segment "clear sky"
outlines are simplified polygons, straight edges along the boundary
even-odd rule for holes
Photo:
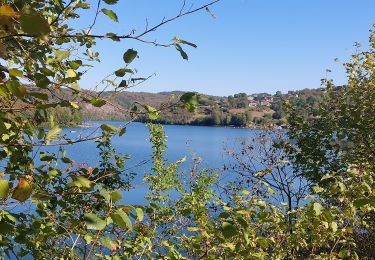
[[[131,41],[116,43],[109,41],[99,41],[98,48],[102,56],[102,63],[92,69],[81,83],[82,88],[89,88],[110,72],[124,65],[122,55],[126,49],[133,48],[138,50],[140,58],[134,64],[142,77],[155,73],[154,77],[132,91],[160,92],[173,90],[194,91],[216,95],[229,95],[241,92],[249,93],[285,91],[306,88],[315,88],[320,86],[320,79],[326,76],[326,69],[332,69],[330,76],[339,84],[346,82],[342,66],[334,61],[335,57],[345,62],[354,50],[353,42],[360,42],[366,46],[370,29],[375,20],[375,0],[222,0],[211,9],[217,18],[213,20],[207,12],[201,12],[188,16],[163,27],[156,32],[148,35],[148,39],[169,42],[175,35],[198,44],[198,49],[185,48],[189,55],[189,61],[182,60],[177,51],[172,48],[155,47]],[[96,32],[112,31],[122,33],[134,28],[140,32],[144,29],[146,17],[150,25],[158,23],[164,17],[171,17],[179,11],[182,1],[178,0],[120,0],[115,9],[120,19],[119,24],[112,23],[105,15],[99,18]],[[186,0],[196,6],[210,0]],[[91,20],[84,16],[79,23],[86,24]]]

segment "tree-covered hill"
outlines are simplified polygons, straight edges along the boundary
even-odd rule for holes
[[[278,92],[274,95],[266,93],[252,94],[240,93],[225,97],[215,96],[203,94],[199,94],[197,108],[195,112],[190,112],[177,106],[170,106],[182,96],[184,92],[178,91],[154,93],[140,92],[125,92],[117,93],[109,91],[102,93],[102,98],[108,101],[108,104],[101,107],[96,107],[90,104],[86,104],[81,111],[84,120],[127,120],[131,119],[123,113],[123,109],[130,110],[135,106],[141,104],[148,104],[154,107],[165,107],[161,112],[157,122],[167,124],[216,125],[248,127],[286,125],[285,114],[283,107],[283,102],[287,100],[302,108],[306,105],[311,105],[316,107],[322,96],[322,89],[304,89],[296,91],[289,91],[285,93]],[[141,116],[136,120],[145,122],[150,120],[145,116]]]

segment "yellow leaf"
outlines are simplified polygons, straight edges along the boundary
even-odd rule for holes
[[[2,5],[4,6],[0,6],[0,16],[18,17],[18,13],[11,7],[7,5]]]
[[[0,180],[0,198],[2,199],[7,198],[9,189],[9,182],[6,180]]]
[[[67,76],[70,78],[76,77],[77,75],[75,71],[71,69],[68,69],[67,72]]]

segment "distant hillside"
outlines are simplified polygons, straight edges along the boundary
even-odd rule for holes
[[[286,123],[282,106],[282,100],[288,99],[302,108],[306,104],[312,105],[317,107],[323,93],[322,89],[305,89],[297,91],[290,91],[284,94],[278,91],[275,95],[265,93],[253,94],[249,95],[245,93],[234,94],[233,96],[223,97],[200,94],[198,107],[196,112],[192,113],[180,108],[173,107],[165,110],[161,113],[157,122],[167,124],[217,125],[248,126],[252,127],[268,125],[270,126],[281,125],[285,125]],[[124,110],[130,110],[136,103],[145,104],[155,107],[159,107],[163,105],[177,101],[184,92],[180,91],[174,91],[170,92],[151,93],[143,92],[122,92],[118,93],[110,92],[105,92],[100,96],[107,101],[107,104],[99,108],[89,105],[85,105],[81,111],[84,120],[121,120],[128,119],[129,114],[124,112]],[[137,121],[150,121],[145,117],[140,117]]]
[[[131,120],[130,111],[136,104],[141,111],[141,105],[148,105],[157,108],[163,107],[156,122],[164,124],[184,124],[213,126],[217,125],[226,126],[252,127],[265,126],[286,126],[287,124],[283,107],[283,101],[287,99],[294,104],[296,108],[304,109],[307,104],[313,112],[319,108],[319,103],[323,94],[323,89],[306,89],[284,93],[278,92],[273,95],[266,93],[248,94],[244,93],[240,93],[224,97],[201,94],[199,96],[196,112],[192,113],[183,108],[170,105],[176,103],[185,92],[177,91],[155,93],[139,92],[115,92],[109,91],[101,93],[85,90],[79,90],[79,97],[73,98],[72,92],[77,90],[58,89],[50,91],[45,90],[45,94],[49,96],[54,103],[59,104],[58,106],[48,106],[47,115],[35,117],[31,111],[25,111],[24,114],[29,118],[34,116],[33,120],[38,120],[41,122],[48,122],[52,116],[58,124],[67,126],[80,124],[84,120]],[[96,107],[80,100],[92,100],[99,97],[107,102],[104,106]],[[145,115],[136,117],[137,121],[145,122],[149,121],[148,117]],[[84,104],[79,111],[70,109],[71,107],[80,105],[78,104]],[[59,100],[71,100],[71,102],[60,103]],[[33,86],[28,86],[29,90],[33,90]]]

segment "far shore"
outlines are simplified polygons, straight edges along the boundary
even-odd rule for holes
[[[180,124],[176,123],[172,124],[164,123],[160,123],[163,125],[167,125],[186,126],[192,126],[213,127],[222,127],[229,128],[250,129],[271,130],[283,130],[288,129],[288,125],[277,126],[279,125],[271,125],[267,126],[257,125],[239,126],[231,125],[206,125],[186,124]],[[76,126],[79,127],[91,127],[96,125],[98,124],[94,122],[122,122],[127,120],[87,120],[89,121],[84,121],[80,124]],[[146,122],[140,122],[136,121],[134,122],[141,123],[148,123]]]

